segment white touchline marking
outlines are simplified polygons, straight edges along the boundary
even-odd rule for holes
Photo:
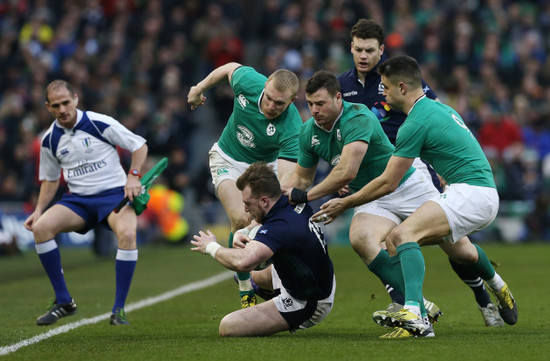
[[[209,287],[232,277],[235,272],[227,271],[203,280],[188,284],[156,296],[144,299],[140,301],[130,304],[125,307],[125,311],[129,312],[162,302],[183,294]],[[57,335],[68,332],[72,330],[85,325],[94,324],[109,318],[111,314],[110,312],[90,318],[87,318],[52,329],[46,332],[12,345],[0,347],[0,355],[5,355],[14,352],[23,347],[31,345],[42,341]]]

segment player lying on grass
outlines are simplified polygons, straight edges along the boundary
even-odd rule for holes
[[[287,330],[292,331],[311,327],[322,321],[332,309],[336,284],[332,265],[322,231],[311,219],[312,209],[307,205],[292,206],[281,192],[280,184],[272,168],[261,161],[251,165],[237,180],[236,186],[241,191],[245,210],[258,222],[262,224],[252,241],[240,231],[235,234],[235,246],[245,246],[241,248],[225,248],[218,244],[215,237],[210,231],[204,232],[200,231],[191,242],[193,246],[192,250],[211,255],[218,262],[229,269],[240,272],[250,272],[262,265],[273,263],[269,270],[263,272],[265,277],[259,285],[266,289],[280,289],[280,294],[269,300],[254,307],[241,309],[225,316],[220,323],[219,332],[221,336],[264,336]]]

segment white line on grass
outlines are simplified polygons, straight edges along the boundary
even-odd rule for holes
[[[154,297],[147,298],[137,302],[129,304],[125,307],[125,311],[128,312],[159,303],[183,294],[209,287],[232,277],[234,272],[227,271],[203,280],[182,286]],[[57,335],[68,332],[72,330],[85,325],[94,324],[109,318],[111,313],[107,313],[91,318],[87,318],[52,329],[46,332],[33,337],[8,346],[0,347],[0,355],[5,355],[14,352],[23,347],[31,345],[42,341]]]

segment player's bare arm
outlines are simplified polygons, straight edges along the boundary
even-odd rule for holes
[[[191,243],[194,247],[190,250],[200,252],[204,254],[209,254],[215,258],[221,265],[231,270],[239,272],[249,272],[253,270],[259,265],[273,256],[273,251],[263,243],[253,240],[248,243],[245,248],[226,248],[219,245],[215,236],[209,229],[206,233],[200,231],[198,235],[194,235],[194,240],[191,240]]]
[[[368,148],[368,143],[361,141],[356,141],[343,146],[340,162],[332,170],[326,178],[321,182],[308,191],[308,200],[315,200],[339,191],[352,181],[357,175],[359,168]]]
[[[385,171],[378,177],[367,184],[360,190],[349,197],[329,200],[321,206],[319,211],[312,216],[314,220],[322,221],[326,224],[330,224],[337,217],[343,213],[347,209],[354,207],[373,201],[394,191],[398,187],[401,180],[411,166],[414,160],[413,158],[408,158],[392,156],[389,161]]]
[[[277,162],[277,172],[279,181],[281,184],[285,184],[285,183],[293,174],[297,166],[297,163],[295,162],[284,159],[278,159]]]
[[[124,186],[125,196],[131,201],[133,201],[133,198],[137,196],[141,193],[141,184],[140,179],[143,165],[147,157],[148,147],[145,143],[144,145],[132,153],[130,169],[125,187]]]
[[[301,166],[297,164],[294,171],[291,175],[285,182],[281,182],[281,189],[283,193],[292,201],[291,196],[292,189],[295,188],[302,190],[307,189],[312,183],[315,175],[316,167],[306,168]]]
[[[188,103],[191,105],[191,109],[193,110],[198,107],[204,105],[206,98],[204,94],[207,90],[225,81],[231,82],[231,78],[234,71],[235,70],[242,65],[238,63],[232,62],[219,67],[212,71],[209,75],[196,85],[191,87],[187,99]]]

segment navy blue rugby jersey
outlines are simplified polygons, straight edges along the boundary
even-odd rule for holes
[[[366,76],[364,87],[359,80],[355,66],[338,77],[343,95],[343,99],[349,102],[365,104],[379,119],[383,128],[391,143],[395,145],[395,141],[399,127],[406,120],[406,114],[399,111],[393,111],[385,101],[385,97],[382,95],[383,91],[383,87],[381,83],[381,77],[377,72],[378,66],[389,58],[384,53],[379,62]],[[434,99],[437,97],[436,93],[430,88],[424,80],[422,82],[424,91],[429,98]]]
[[[311,220],[313,212],[309,205],[302,204],[295,206],[290,205],[286,196],[282,195],[281,197],[266,216],[254,239],[267,245],[274,253],[272,261],[284,287],[294,297],[301,300],[320,300],[329,296],[332,290],[334,272],[332,262],[328,254],[327,245],[320,227]]]

